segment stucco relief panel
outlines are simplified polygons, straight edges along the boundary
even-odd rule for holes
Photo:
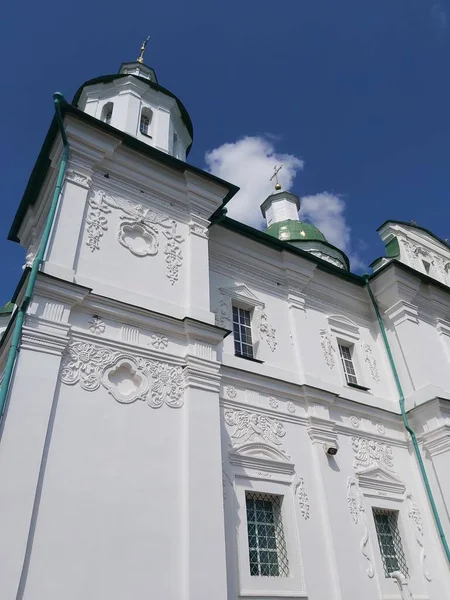
[[[91,193],[89,200],[89,209],[86,221],[87,239],[86,243],[92,252],[99,250],[101,238],[108,229],[108,220],[107,216],[113,208],[121,211],[120,222],[117,234],[117,239],[120,244],[136,256],[141,257],[154,256],[159,253],[161,241],[165,243],[163,252],[165,257],[166,267],[166,276],[172,285],[178,280],[179,272],[183,262],[183,255],[181,245],[184,241],[184,237],[178,233],[176,222],[166,215],[158,213],[148,208],[125,199],[115,197],[100,190]]]
[[[184,382],[181,367],[158,361],[145,359],[141,357],[97,346],[87,342],[72,341],[66,350],[63,359],[61,375],[62,382],[68,385],[80,384],[83,389],[89,391],[94,391],[102,386],[120,403],[128,404],[140,400],[146,401],[151,408],[158,408],[165,404],[173,408],[181,407],[183,403]]]

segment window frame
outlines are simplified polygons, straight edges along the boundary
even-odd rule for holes
[[[112,123],[112,118],[114,110],[114,103],[111,101],[107,101],[103,106],[101,112],[101,118],[100,120],[106,124],[111,125]],[[109,119],[108,121],[108,117],[109,115]]]
[[[140,113],[139,111],[138,130],[139,134],[147,138],[153,139],[152,138],[151,132],[154,119],[154,111],[150,107],[146,106],[141,106]],[[142,123],[143,119],[147,119],[146,131],[142,131]]]
[[[339,362],[342,384],[346,387],[354,388],[363,391],[368,391],[371,389],[367,384],[367,376],[362,368],[361,345],[361,339],[359,327],[348,318],[340,315],[330,315],[327,320],[330,330],[334,337],[337,347],[337,357]],[[355,374],[356,383],[349,381],[344,367],[340,349],[340,345],[351,349],[351,360]]]
[[[246,515],[248,534],[250,576],[255,577],[289,577],[289,560],[286,543],[281,509],[284,497],[277,495],[246,490],[245,494],[246,504]],[[271,504],[270,517],[267,507],[258,507],[257,503]],[[276,571],[276,573],[266,572],[267,569]],[[270,528],[273,528],[273,535],[270,535]],[[252,561],[252,554],[256,560]]]
[[[258,598],[262,596],[278,597],[276,596],[301,597],[306,596],[303,571],[298,528],[298,517],[295,507],[295,500],[292,482],[292,475],[272,473],[271,481],[261,478],[254,469],[246,469],[245,475],[236,464],[234,475],[234,485],[235,501],[232,506],[232,514],[229,505],[226,510],[231,528],[227,535],[235,535],[237,549],[231,552],[232,556],[237,556],[238,580],[239,589],[238,595]],[[289,563],[289,573],[288,577],[252,576],[250,572],[249,548],[248,537],[246,498],[246,492],[282,497],[280,514],[285,538],[287,556]]]
[[[355,349],[355,345],[337,339],[338,348],[341,364],[342,369],[347,385],[354,386],[359,386],[358,378],[358,374],[355,366],[354,357]],[[344,349],[348,350],[349,356],[344,356],[342,350],[340,349]],[[351,381],[350,378],[354,378],[354,381]],[[354,373],[350,372],[350,367],[353,372]]]
[[[409,568],[403,540],[400,529],[400,511],[392,508],[384,508],[372,506],[371,512],[378,544],[378,551],[384,570],[385,578],[390,579],[392,571],[400,571],[408,580],[410,577]],[[395,517],[397,533],[396,537],[395,532],[390,530],[389,534],[392,539],[392,546],[394,550],[394,554],[390,555],[385,554],[385,547],[382,542],[381,535],[388,535],[379,533],[378,522],[376,518],[376,514],[380,515],[386,513],[392,513]],[[398,566],[390,571],[389,572],[388,560],[394,558]],[[405,564],[406,572],[400,567],[402,560]]]
[[[255,360],[255,352],[254,329],[253,325],[254,315],[254,310],[248,307],[245,307],[238,302],[232,301],[232,317],[234,353],[237,357],[251,360]],[[246,343],[242,341],[242,333],[241,328],[249,329],[250,340],[250,344]],[[241,322],[241,313],[248,313],[248,324]],[[251,348],[251,354],[246,354],[242,352],[242,347],[247,346]],[[236,325],[239,330],[239,340],[236,339]],[[235,321],[235,311],[238,311],[238,321]],[[236,348],[237,344],[241,347],[241,353]]]

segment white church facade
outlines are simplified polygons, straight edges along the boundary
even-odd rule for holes
[[[191,120],[181,101],[159,84],[154,71],[143,63],[139,61],[122,65],[119,73],[85,82],[71,104],[55,94],[55,115],[8,236],[25,247],[27,263],[11,302],[0,311],[0,412],[0,599],[5,600],[122,600],[136,598],[203,600],[444,600],[450,597],[450,245],[414,223],[386,221],[379,230],[387,255],[374,262],[371,276],[352,275],[346,255],[328,242],[312,224],[298,221],[299,198],[279,187],[260,205],[268,227],[263,233],[226,217],[226,206],[239,188],[185,162],[194,136]]]

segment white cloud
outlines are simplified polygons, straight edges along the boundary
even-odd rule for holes
[[[273,183],[269,181],[274,165],[284,164],[279,174],[280,182],[284,189],[291,189],[297,173],[303,169],[304,161],[293,155],[276,153],[274,142],[276,138],[271,136],[271,140],[261,137],[245,137],[233,143],[226,143],[215,149],[206,153],[205,158],[208,170],[214,174],[239,186],[240,190],[227,206],[228,216],[239,221],[260,229],[264,229],[265,223],[260,212],[260,205],[273,190]],[[362,269],[365,265],[351,247],[351,229],[346,220],[345,215],[346,204],[343,198],[328,192],[324,192],[301,198],[300,218],[313,223],[324,235],[329,242],[341,249],[349,255],[353,269]]]
[[[260,206],[265,199],[274,189],[273,182],[269,181],[275,165],[284,164],[279,174],[280,182],[284,189],[291,188],[297,172],[303,168],[304,161],[290,154],[277,154],[273,142],[261,137],[245,137],[233,143],[226,143],[215,149],[206,153],[205,158],[208,170],[214,174],[228,181],[232,182],[241,188],[239,192],[230,202],[227,206],[229,217],[258,228],[262,228],[263,222]]]

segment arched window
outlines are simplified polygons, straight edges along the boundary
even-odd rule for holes
[[[104,106],[102,110],[102,114],[101,119],[104,122],[111,125],[111,121],[113,112],[113,102],[109,102],[104,105]]]
[[[153,114],[149,108],[145,107],[141,110],[139,130],[142,134],[150,137],[150,127]]]

